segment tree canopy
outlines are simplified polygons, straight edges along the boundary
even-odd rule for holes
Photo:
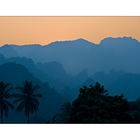
[[[129,113],[130,106],[128,101],[125,99],[123,95],[110,96],[108,93],[108,92],[101,84],[97,82],[93,87],[93,85],[81,87],[79,92],[80,92],[78,97],[72,102],[71,109],[69,114],[70,116],[68,121],[70,121],[67,123],[127,123],[132,121],[132,118],[130,114]]]

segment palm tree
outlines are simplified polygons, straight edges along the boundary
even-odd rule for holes
[[[7,118],[8,117],[8,113],[9,109],[13,109],[15,107],[7,100],[11,97],[13,96],[10,94],[10,91],[14,88],[11,87],[9,83],[4,83],[2,80],[0,83],[0,109],[1,119],[1,123],[5,122],[4,121],[3,118],[4,114]]]
[[[23,86],[20,86],[16,88],[20,91],[20,93],[13,95],[17,98],[14,102],[14,103],[18,103],[17,110],[16,108],[17,112],[18,112],[24,111],[24,113],[27,118],[27,123],[31,122],[30,121],[30,114],[31,114],[37,111],[39,107],[39,102],[38,98],[41,97],[42,97],[41,94],[35,92],[40,88],[38,85],[34,85],[33,86],[32,81],[25,81],[23,84]]]

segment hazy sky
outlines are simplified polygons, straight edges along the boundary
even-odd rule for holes
[[[72,40],[74,39],[83,38],[95,43],[99,43],[103,38],[110,36],[115,37],[130,36],[138,40],[140,40],[140,17],[0,17],[0,45],[7,44],[47,44],[54,41],[61,40]]]

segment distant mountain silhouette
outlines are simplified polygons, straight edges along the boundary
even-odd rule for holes
[[[9,83],[13,83],[13,84],[17,85],[21,83],[25,80],[28,79],[26,80],[31,80],[35,82],[39,82],[38,81],[23,65],[12,63],[8,62],[10,63],[7,63],[0,65],[0,81],[5,81]]]
[[[29,45],[23,45],[19,46],[15,45],[7,45],[0,48],[0,54],[3,49],[2,53],[6,56],[10,57],[14,55],[16,56],[32,58],[35,62],[46,62],[55,61],[61,63],[67,71],[73,74],[75,74],[85,69],[91,74],[92,74],[99,71],[108,71],[112,69],[121,70],[123,70],[129,72],[138,73],[140,70],[139,62],[136,60],[140,60],[140,44],[137,40],[130,37],[115,38],[110,37],[103,39],[99,44],[95,44],[84,39],[79,39],[71,41],[58,41],[42,46],[37,44]],[[11,51],[7,51],[7,48],[13,50]],[[17,53],[10,53],[14,50]]]
[[[11,62],[17,64],[22,65],[24,68],[20,70],[22,74],[26,73],[28,78],[38,79],[40,81],[44,83],[47,82],[53,88],[66,98],[73,99],[76,95],[78,90],[81,86],[89,84],[93,84],[97,81],[103,82],[111,91],[120,92],[122,91],[129,99],[135,99],[140,91],[139,86],[139,81],[140,67],[139,63],[140,55],[140,42],[130,37],[122,37],[116,38],[108,37],[105,38],[98,44],[93,43],[81,38],[76,40],[66,41],[57,41],[43,46],[38,44],[26,45],[6,45],[0,48],[0,64],[3,64]],[[11,63],[8,67],[2,66],[3,74],[6,73],[6,77],[9,73],[4,69],[11,69]],[[133,88],[131,84],[135,86],[135,95],[131,94]],[[19,74],[20,81],[25,80],[26,76],[22,79]],[[115,70],[115,73],[111,73],[110,70]],[[8,79],[13,79],[13,72],[10,78]],[[4,78],[2,74],[0,79]],[[119,72],[123,70],[123,73]],[[17,70],[20,68],[16,68]]]
[[[16,45],[9,45],[7,44],[3,46],[0,48],[0,53],[4,55],[6,57],[15,57],[16,56],[17,58],[18,54],[14,48]]]
[[[97,73],[92,76],[91,75],[91,79],[96,80],[94,81],[98,81],[104,84],[112,94],[118,95],[120,92],[120,94],[124,94],[129,100],[134,100],[138,97],[140,96],[140,74],[128,73],[121,71],[115,71],[113,70],[107,73],[101,72],[99,72]],[[93,82],[92,82],[93,84],[95,83]]]

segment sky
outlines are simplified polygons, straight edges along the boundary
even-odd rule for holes
[[[55,41],[72,40],[83,38],[95,43],[99,43],[103,38],[110,37],[121,37],[126,36],[134,38],[140,41],[140,28],[139,30],[140,22],[140,16],[126,17],[98,17],[92,16],[82,17],[58,17],[60,16],[54,17],[56,16],[48,17],[15,17],[10,17],[6,16],[8,17],[0,17],[0,46],[4,45],[5,44],[15,44],[19,45],[26,44],[40,44],[44,45]]]

